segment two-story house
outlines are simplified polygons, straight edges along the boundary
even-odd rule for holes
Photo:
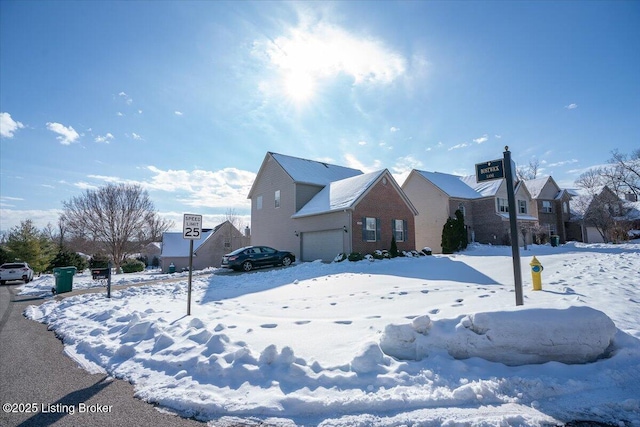
[[[524,183],[535,203],[535,207],[531,213],[538,218],[539,225],[543,228],[548,236],[555,235],[559,236],[560,242],[565,243],[567,239],[567,230],[571,215],[570,201],[572,196],[567,190],[561,188],[550,175],[546,177],[529,180],[525,180]]]
[[[596,243],[620,241],[629,238],[628,231],[640,229],[640,204],[635,197],[629,194],[623,199],[607,186],[604,186],[600,192],[592,197],[583,195],[577,196],[579,208],[581,204],[583,209],[579,212],[574,212],[574,221],[571,225],[577,225],[573,229],[577,239],[587,243]],[[576,227],[579,233],[575,233]]]
[[[393,235],[400,250],[415,250],[414,231],[414,217],[417,212],[388,170],[383,170],[365,174],[360,170],[268,152],[265,157],[248,196],[251,201],[251,244],[266,245],[293,252],[298,259],[305,261],[322,260],[331,261],[340,253],[362,252],[369,253],[379,249],[389,249]]]
[[[401,186],[418,211],[415,230],[417,247],[430,247],[434,253],[441,253],[442,230],[447,219],[454,216],[456,209],[463,213],[469,241],[502,245],[510,242],[509,212],[505,180],[499,180],[477,183],[475,175],[466,177],[436,172],[413,170]],[[514,189],[519,229],[528,229],[537,223],[537,218],[531,214],[533,204],[527,188],[519,182]],[[531,233],[525,233],[527,243],[531,243]],[[518,239],[524,245],[523,234],[519,233]]]

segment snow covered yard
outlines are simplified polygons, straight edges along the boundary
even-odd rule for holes
[[[369,426],[513,425],[544,426],[574,420],[592,420],[623,426],[640,425],[640,244],[608,245],[567,244],[560,247],[534,246],[522,253],[525,305],[516,308],[510,248],[474,245],[457,255],[324,264],[316,262],[243,274],[213,274],[194,276],[191,316],[186,316],[187,280],[116,290],[109,301],[104,293],[82,295],[29,307],[26,316],[49,325],[64,342],[66,353],[89,371],[105,373],[134,382],[139,397],[185,416],[231,425],[240,419],[278,425]],[[528,262],[534,254],[544,266],[542,291],[532,292]],[[52,276],[44,276],[23,287],[23,293],[38,294],[53,287]],[[114,275],[114,283],[142,282],[150,275]],[[91,275],[74,278],[74,288],[91,285]]]

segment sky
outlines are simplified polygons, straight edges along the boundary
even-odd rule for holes
[[[640,145],[640,2],[279,2],[165,1],[164,2],[0,1],[0,230],[6,231],[29,218],[39,227],[56,223],[64,202],[110,183],[141,184],[160,215],[175,222],[175,230],[181,230],[183,213],[204,214],[204,227],[214,227],[231,211],[249,224],[249,189],[268,151],[372,171],[388,168],[401,184],[411,168],[464,175],[474,174],[474,164],[500,158],[507,145],[518,166],[539,160],[541,175],[550,175],[567,189],[584,170],[607,162],[613,149],[629,154]]]

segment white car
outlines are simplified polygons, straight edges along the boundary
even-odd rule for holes
[[[0,285],[4,285],[8,281],[14,281],[21,280],[27,283],[33,280],[33,271],[30,267],[27,262],[14,262],[12,263],[5,263],[0,266]]]

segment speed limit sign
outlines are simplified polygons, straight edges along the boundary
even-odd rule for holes
[[[191,240],[197,240],[201,239],[202,231],[202,215],[188,214],[184,214],[183,221],[183,238]]]

